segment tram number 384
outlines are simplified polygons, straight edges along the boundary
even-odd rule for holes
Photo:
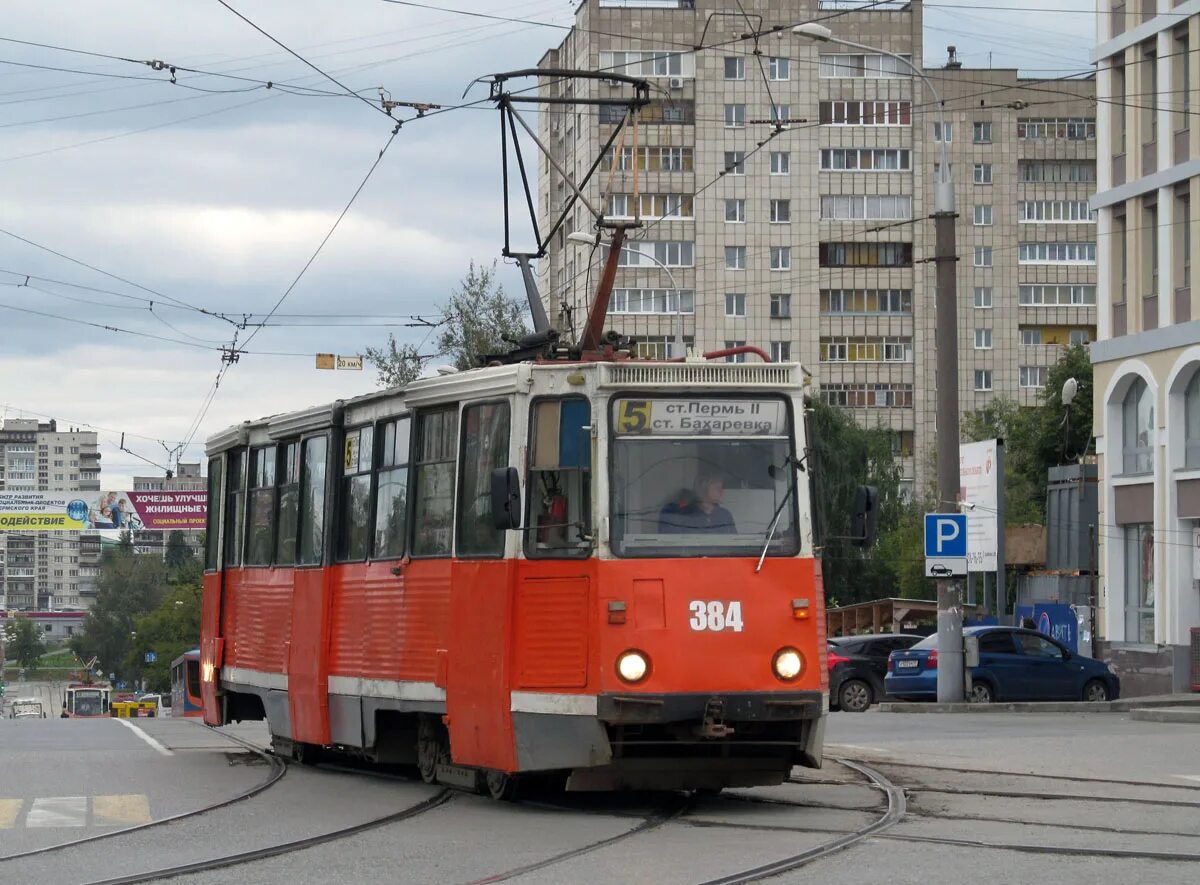
[[[720,632],[725,631],[742,632],[743,626],[741,605],[740,601],[732,601],[728,602],[695,600],[688,603],[691,614],[689,625],[693,631],[709,631]]]

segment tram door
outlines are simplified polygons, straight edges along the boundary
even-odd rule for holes
[[[201,645],[200,654],[201,694],[204,710],[204,721],[212,726],[222,724],[217,694],[217,687],[224,654],[224,643],[222,624],[225,573],[222,569],[224,558],[225,540],[231,527],[223,525],[222,515],[226,507],[224,478],[226,457],[232,461],[234,475],[239,471],[241,453],[233,452],[209,460],[205,570],[203,581]],[[236,514],[236,506],[228,508]]]

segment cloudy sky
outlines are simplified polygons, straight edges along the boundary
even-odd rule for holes
[[[229,370],[194,432],[236,325],[247,314],[262,318],[297,278],[391,135],[391,121],[290,55],[215,0],[167,3],[156,0],[6,0],[0,52],[0,415],[50,417],[100,430],[104,486],[119,487],[132,475],[157,471],[116,446],[123,431],[128,449],[161,464],[168,449],[191,437],[184,459],[199,460],[206,435],[237,421],[364,392],[374,386],[373,373],[315,371],[314,352],[354,354],[388,336],[428,347],[428,330],[409,327],[413,316],[430,316],[472,260],[491,263],[502,243],[496,122],[490,110],[463,109],[404,125],[348,215],[266,328],[239,332],[247,351]],[[471,10],[560,26],[570,24],[575,3],[564,0],[429,0],[435,11],[379,0],[230,0],[230,5],[307,60],[369,99],[382,84],[394,99],[455,105],[475,76],[530,66],[564,35],[561,28],[467,16]],[[1094,0],[942,0],[926,4],[926,57],[939,63],[952,42],[968,66],[1019,67],[1033,76],[1085,70],[1094,27]],[[137,62],[155,60],[205,73],[159,71]],[[521,292],[518,274],[501,267],[508,291]],[[306,95],[263,89],[269,79]]]

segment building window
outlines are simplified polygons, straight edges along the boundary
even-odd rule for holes
[[[742,363],[747,362],[747,354],[743,352],[742,353],[732,354],[725,357],[725,362],[731,362]],[[746,340],[726,340],[724,343],[726,349],[731,349],[746,346]]]
[[[985,121],[977,121],[973,123],[973,144],[990,144],[992,141],[992,123]]]
[[[988,328],[974,329],[974,348],[978,350],[988,350],[992,349],[993,336],[992,329]]]
[[[1044,388],[1046,383],[1047,378],[1048,368],[1043,366],[1019,366],[1019,384],[1021,388]]]
[[[736,80],[740,81],[745,79],[745,56],[724,57],[724,80]]]
[[[726,151],[724,154],[724,173],[738,176],[745,175],[745,151]]]
[[[906,220],[912,217],[912,198],[906,195],[900,196],[827,195],[821,197],[821,220]]]
[[[695,69],[695,56],[691,53],[670,52],[665,50],[643,50],[639,51],[600,51],[600,71],[613,71],[635,77],[694,77]]]
[[[885,243],[837,242],[835,243],[820,243],[819,248],[819,267],[911,267],[913,259],[912,243]]]
[[[1053,139],[1094,140],[1096,135],[1094,118],[1039,118],[1035,119],[1019,119],[1017,125],[1017,137],[1022,140],[1033,139]]]
[[[783,271],[790,270],[791,264],[790,247],[771,247],[770,252],[770,269],[773,271]]]
[[[1020,285],[1019,290],[1019,306],[1094,306],[1096,302],[1096,287],[1092,285]]]
[[[769,79],[773,81],[786,81],[790,79],[790,60],[785,57],[773,57],[769,59]]]
[[[730,223],[745,223],[746,219],[744,199],[725,199],[725,222]]]
[[[657,266],[656,262],[669,267],[692,267],[694,263],[694,243],[687,241],[635,241],[622,249],[618,261],[619,267]]]
[[[675,347],[674,336],[651,336],[649,337],[634,337],[630,339],[634,347],[633,352],[638,359],[655,360],[663,360],[672,356]],[[684,335],[683,342],[685,350],[690,350],[694,345],[694,337]]]
[[[975,226],[991,226],[993,223],[993,207],[990,205],[976,205],[974,208],[974,220],[973,222]]]
[[[670,172],[692,171],[694,167],[694,150],[690,147],[658,146],[643,146],[638,148],[635,155],[635,149],[627,146],[622,149],[618,157],[614,149],[608,149],[600,167],[606,171],[612,171],[615,164],[618,171],[633,171]]]
[[[791,298],[790,294],[772,294],[770,297],[770,318],[775,319],[790,318],[791,314]],[[1198,373],[1198,378],[1200,378],[1200,373]]]
[[[1020,341],[1023,346],[1036,346],[1042,343],[1041,329],[1035,328],[1031,329],[1023,328],[1020,331]]]
[[[912,313],[912,291],[908,289],[826,289],[819,292],[820,313],[825,314],[866,315],[884,314],[907,315]]]
[[[790,121],[790,105],[786,104],[773,104],[771,110],[771,118],[772,122],[778,123]]]
[[[774,362],[787,362],[791,361],[791,355],[790,342],[784,341],[771,341],[770,348],[771,357]]]
[[[974,389],[977,391],[991,391],[993,387],[993,381],[992,370],[988,369],[979,369],[974,371]]]
[[[770,175],[786,175],[790,174],[790,152],[770,152]]]
[[[746,297],[744,293],[727,293],[725,296],[725,317],[746,317]]]
[[[993,248],[989,246],[975,246],[973,250],[974,254],[974,267],[991,267],[993,259]]]
[[[820,170],[825,171],[861,171],[868,172],[911,171],[911,152],[906,149],[878,148],[827,148],[820,150]]]
[[[1193,374],[1192,379],[1185,391],[1185,467],[1191,469],[1200,468],[1200,369]]]
[[[892,383],[830,383],[820,385],[820,395],[823,401],[830,405],[846,408],[904,408],[911,409],[913,405],[913,388],[912,384]]]
[[[1124,563],[1125,567],[1124,581],[1126,590],[1125,599],[1125,641],[1149,644],[1154,643],[1155,598],[1154,583],[1154,549],[1153,526],[1149,524],[1125,525]]]
[[[911,101],[852,101],[838,100],[819,102],[819,121],[821,125],[852,126],[911,126]]]
[[[944,123],[935,121],[932,125],[933,127],[933,138],[935,142],[943,142],[950,143],[953,139],[953,122]]]
[[[790,201],[785,199],[772,199],[770,202],[770,222],[776,224],[785,224],[790,223]]]
[[[1087,200],[1037,200],[1018,202],[1018,221],[1024,223],[1095,223],[1097,214],[1090,211]]]
[[[1073,347],[1080,346],[1085,346],[1090,343],[1090,335],[1088,329],[1073,329],[1069,331],[1069,346]]]
[[[1145,381],[1139,377],[1133,381],[1122,402],[1123,474],[1128,475],[1144,475],[1153,473],[1154,409],[1153,397]]]
[[[1032,160],[1030,161],[1019,161],[1018,165],[1020,182],[1028,183],[1096,183],[1096,167],[1094,161],[1074,161]]]
[[[637,289],[618,288],[613,290],[609,308],[610,314],[694,314],[694,294],[693,290]]]
[[[978,309],[991,309],[993,305],[992,287],[974,287],[974,307]]]
[[[912,69],[909,63],[900,58],[879,54],[830,54],[822,53],[819,57],[819,77],[824,78],[855,78],[878,79],[906,78],[912,75]]]
[[[911,363],[913,358],[912,338],[908,337],[840,336],[820,338],[820,362],[888,362]]]
[[[746,246],[725,246],[725,266],[727,270],[746,270]]]
[[[993,180],[992,175],[992,164],[983,163],[973,165],[973,180],[975,184],[991,184]]]
[[[744,104],[726,104],[724,107],[724,124],[726,128],[741,128],[745,126],[746,117]]]
[[[1021,243],[1018,248],[1019,264],[1096,264],[1096,243]]]

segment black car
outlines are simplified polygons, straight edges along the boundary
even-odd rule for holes
[[[886,675],[888,658],[891,652],[908,649],[922,640],[922,636],[902,634],[881,634],[868,636],[836,637],[829,640],[828,657],[830,708],[853,712],[862,712],[885,696],[884,679]]]

